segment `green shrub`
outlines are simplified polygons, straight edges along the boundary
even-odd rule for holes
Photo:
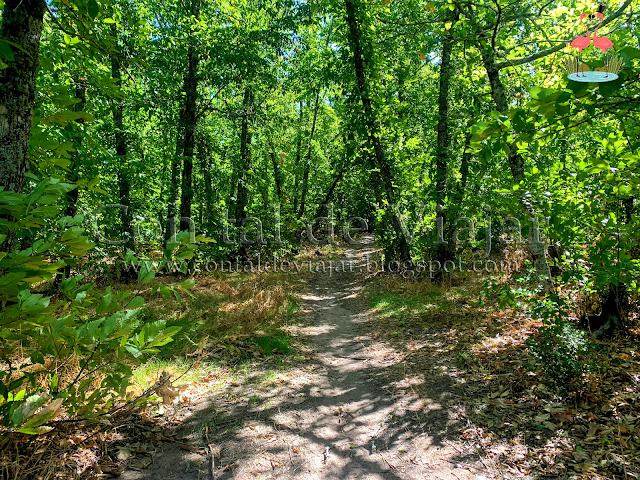
[[[531,369],[537,369],[543,372],[547,379],[548,384],[558,392],[564,394],[579,393],[587,382],[589,373],[596,371],[600,368],[593,356],[596,347],[591,341],[587,333],[571,325],[567,320],[568,314],[566,301],[554,293],[541,300],[531,301],[530,307],[531,313],[536,317],[542,320],[543,324],[539,331],[539,336],[528,338],[529,354],[535,362]]]
[[[170,342],[179,328],[165,328],[161,322],[143,324],[138,317],[144,305],[144,300],[128,291],[114,293],[109,287],[100,292],[93,283],[84,283],[82,275],[70,276],[58,282],[56,296],[35,292],[50,290],[55,275],[63,273],[65,265],[75,265],[93,246],[82,229],[83,217],[58,217],[62,197],[76,186],[47,178],[27,194],[0,191],[0,243],[13,231],[18,238],[29,239],[30,228],[48,232],[47,237],[33,241],[30,247],[0,253],[0,361],[4,363],[0,375],[0,425],[10,430],[30,434],[41,433],[50,429],[46,424],[64,411],[69,418],[79,417],[88,418],[108,413],[118,398],[125,397],[132,375],[130,358],[157,352],[159,347]],[[139,285],[150,282],[154,276],[153,271],[141,268],[138,277]],[[192,284],[178,284],[162,295],[173,293]]]

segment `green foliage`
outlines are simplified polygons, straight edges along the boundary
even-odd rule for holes
[[[179,328],[167,328],[161,323],[140,324],[138,318],[144,306],[144,300],[130,291],[113,292],[110,286],[100,292],[93,283],[83,283],[83,275],[73,275],[55,282],[58,292],[48,296],[41,293],[67,265],[75,265],[93,246],[81,227],[82,217],[63,217],[56,223],[50,224],[52,214],[57,213],[60,197],[75,187],[55,179],[46,179],[36,185],[28,195],[0,191],[0,210],[5,216],[3,227],[5,234],[10,228],[25,234],[32,226],[53,225],[46,237],[34,241],[30,247],[0,253],[0,296],[3,308],[0,317],[0,359],[6,366],[0,373],[0,422],[6,428],[28,434],[42,433],[50,429],[46,424],[63,411],[68,416],[89,418],[108,413],[119,398],[125,398],[132,374],[129,358],[157,352],[159,347],[169,343]],[[150,282],[152,275],[145,271],[139,278],[141,284]],[[194,285],[183,281],[178,288],[185,290]]]
[[[276,351],[280,353],[291,353],[291,348],[289,344],[289,338],[285,334],[281,334],[277,336],[266,336],[254,337],[250,339],[253,343],[259,346],[265,355],[270,355]]]
[[[518,288],[513,288],[508,284],[487,280],[481,292],[480,298],[482,305],[490,298],[497,298],[501,309],[506,306],[525,310],[534,318],[542,321],[542,325],[537,332],[527,340],[529,347],[528,352],[534,362],[530,366],[532,371],[541,371],[549,385],[561,395],[579,394],[589,380],[589,374],[596,371],[600,368],[593,354],[597,349],[590,339],[588,333],[572,325],[568,320],[571,305],[556,293],[541,295],[537,289],[531,287],[533,279],[531,275],[520,275]]]
[[[572,394],[579,394],[589,379],[589,374],[600,369],[598,362],[593,357],[596,347],[589,338],[587,333],[570,324],[567,320],[566,302],[555,294],[549,298],[532,302],[532,313],[544,322],[536,335],[528,339],[529,349],[529,354],[535,362],[532,368],[542,371],[550,385],[557,391],[565,395]]]

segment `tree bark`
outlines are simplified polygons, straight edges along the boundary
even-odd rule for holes
[[[310,174],[313,142],[316,126],[319,107],[319,100],[320,92],[316,91],[314,113],[312,121],[312,125],[309,137],[307,153],[305,157],[303,168],[304,168],[300,204],[300,209],[298,214],[298,218],[302,218],[305,212],[306,202],[306,197],[308,193],[309,176]]]
[[[356,79],[356,89],[362,103],[364,116],[364,123],[368,133],[368,139],[374,150],[375,165],[379,170],[379,177],[382,183],[386,199],[389,205],[387,211],[391,218],[397,244],[397,254],[401,257],[395,260],[402,262],[410,259],[410,249],[402,230],[401,222],[393,208],[396,198],[393,183],[393,172],[387,157],[381,140],[378,122],[373,107],[365,72],[361,34],[358,23],[355,0],[345,0],[346,12],[346,21],[349,28],[349,44],[352,54]]]
[[[43,21],[46,5],[45,0],[5,0],[0,29],[0,37],[13,55],[14,59],[6,59],[8,66],[0,71],[0,184],[4,189],[20,193],[24,189],[25,175],[29,163],[28,152],[36,85],[39,49],[43,26]],[[15,232],[8,232],[7,237],[0,248],[4,251],[13,251],[15,239]],[[7,43],[15,44],[18,48]]]
[[[442,41],[441,62],[439,76],[439,83],[437,141],[435,185],[436,190],[435,195],[436,205],[440,207],[438,214],[442,220],[445,231],[451,231],[447,217],[448,212],[447,205],[447,197],[450,139],[448,116],[449,112],[449,93],[451,70],[451,55],[453,44],[451,35],[445,35]],[[447,260],[451,260],[456,248],[451,244],[453,240],[450,235],[446,235],[444,243],[437,243],[437,256],[442,266]],[[441,274],[442,270],[437,271]]]
[[[301,162],[302,147],[303,125],[303,105],[300,100],[299,105],[300,114],[299,112],[299,125],[296,146],[295,171],[294,169],[294,182],[295,188],[293,202],[293,215],[297,214],[298,210],[298,204],[299,200],[298,193],[298,170],[300,166]]]
[[[241,125],[240,152],[240,164],[238,170],[238,176],[236,206],[236,227],[241,228],[247,218],[248,194],[249,171],[251,166],[251,143],[252,139],[250,126],[254,99],[252,88],[248,85],[245,89],[243,101],[243,113]],[[246,255],[246,245],[242,244],[239,249],[240,255]]]
[[[126,239],[123,245],[125,251],[130,250],[135,251],[134,233],[132,222],[130,173],[128,167],[127,159],[128,151],[126,132],[124,125],[124,103],[122,98],[117,98],[113,110],[114,132],[114,138],[116,153],[118,160],[117,173],[119,186],[119,203],[125,207],[120,209],[121,222]],[[112,78],[115,80],[115,84],[120,88],[122,83],[121,78],[120,62],[122,58],[119,52],[112,59]],[[115,34],[115,25],[113,29]]]
[[[82,132],[79,130],[84,123],[84,119],[80,118],[75,120],[76,125],[70,125],[71,137],[72,144],[74,145],[74,152],[71,161],[69,179],[71,182],[76,183],[80,177],[80,170],[82,162]],[[76,76],[73,78],[74,88],[74,97],[79,100],[74,106],[74,112],[83,112],[86,105],[86,80]],[[67,205],[65,215],[73,217],[77,214],[77,204],[79,196],[79,191],[77,188],[67,193]]]
[[[193,44],[190,44],[187,57],[188,69],[184,81],[185,100],[183,124],[183,161],[180,210],[181,217],[185,217],[190,218],[192,213],[193,191],[193,161],[195,146],[195,132],[197,121],[197,110],[196,112],[197,98],[198,79],[197,75],[199,62],[199,57]]]

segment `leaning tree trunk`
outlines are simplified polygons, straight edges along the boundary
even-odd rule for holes
[[[28,150],[35,95],[39,48],[43,27],[43,19],[46,8],[45,0],[5,0],[0,29],[0,40],[12,53],[14,59],[6,58],[8,66],[0,71],[0,186],[6,190],[22,192],[25,182],[25,175],[28,165]],[[9,234],[0,248],[5,251],[13,251],[15,232]]]
[[[504,86],[501,81],[499,73],[500,71],[495,62],[495,58],[493,52],[482,45],[480,47],[484,64],[492,91],[492,96],[498,110],[503,112],[508,109],[508,104]],[[543,284],[546,290],[551,287],[551,274],[547,259],[544,245],[539,236],[537,228],[532,225],[529,234],[528,243],[529,249],[534,261],[534,267],[538,276],[547,277]],[[517,146],[514,142],[510,147],[510,151],[508,157],[508,161],[514,183],[518,184],[525,178],[524,165],[524,159],[517,151]],[[519,194],[519,201],[525,211],[530,217],[532,221],[536,218],[535,210],[529,201]]]
[[[359,27],[354,0],[345,0],[346,19],[349,29],[349,46],[352,52],[356,79],[356,88],[363,107],[364,122],[368,132],[368,138],[374,152],[375,165],[379,170],[379,175],[389,207],[387,211],[391,218],[394,231],[397,242],[397,254],[401,257],[397,260],[401,262],[411,259],[410,248],[404,236],[400,219],[393,208],[396,198],[393,182],[393,173],[381,140],[381,135],[377,118],[373,109],[372,100],[369,93],[369,85],[366,78],[361,33]]]

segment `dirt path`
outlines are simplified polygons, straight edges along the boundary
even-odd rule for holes
[[[215,458],[214,479],[363,479],[443,479],[452,480],[492,478],[476,455],[469,455],[459,440],[461,429],[452,413],[451,387],[449,378],[433,374],[427,396],[418,397],[402,377],[389,382],[388,375],[378,375],[402,358],[386,345],[374,341],[367,334],[367,306],[360,297],[365,275],[363,263],[373,247],[366,245],[346,251],[342,260],[353,263],[353,272],[315,273],[303,299],[315,318],[314,325],[301,331],[312,339],[314,353],[307,363],[282,379],[276,378],[268,389],[258,387],[258,381],[232,386],[209,403],[196,406],[181,428],[192,444],[205,444],[207,438],[220,449],[220,458]],[[210,458],[181,450],[174,444],[166,444],[164,451],[157,453],[150,468],[139,472],[127,471],[123,476],[126,480],[149,479],[203,479],[212,477]]]

